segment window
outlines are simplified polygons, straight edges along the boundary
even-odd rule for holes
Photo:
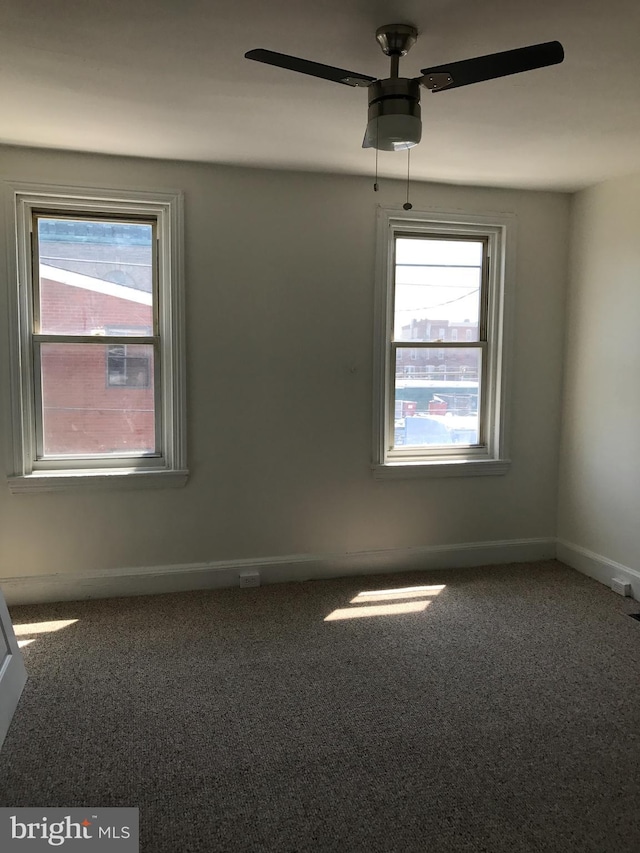
[[[150,378],[151,354],[142,354],[134,348],[133,352],[127,345],[119,345],[108,346],[107,357],[107,387],[128,388],[150,388]]]
[[[150,388],[151,366],[152,359],[151,354],[142,352],[125,344],[116,344],[109,347],[107,351],[107,387]],[[150,327],[122,329],[110,327],[107,331],[110,336],[135,335],[153,335]]]
[[[11,306],[19,331],[12,339],[12,373],[14,469],[9,481],[13,491],[64,489],[84,484],[109,487],[163,485],[182,485],[186,481],[181,250],[181,199],[180,194],[127,192],[125,197],[108,191],[12,186],[17,253]]]
[[[505,323],[512,272],[513,217],[424,213],[381,210],[379,216],[375,354],[374,473],[376,477],[451,476],[505,473],[508,469],[505,435]],[[429,366],[427,373],[408,381],[399,364],[407,348],[423,350]],[[411,400],[416,404],[410,415],[397,419],[397,400]],[[446,341],[446,329],[456,325],[465,325],[465,341],[460,341],[456,328]]]

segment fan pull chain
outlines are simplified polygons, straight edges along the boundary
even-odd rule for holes
[[[409,147],[407,150],[407,173],[406,196],[406,201],[403,205],[403,210],[412,210],[412,205],[409,201],[410,177],[410,156],[411,150]]]
[[[378,182],[378,117],[376,117],[376,139],[375,162],[375,180],[373,188],[376,193],[379,189]]]

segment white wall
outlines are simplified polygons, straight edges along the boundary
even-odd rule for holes
[[[578,193],[572,202],[572,233],[571,270],[567,310],[567,339],[558,528],[560,558],[605,582],[618,576],[632,583],[635,597],[640,598],[640,540],[638,533],[640,509],[640,174],[622,179],[612,180]]]
[[[115,493],[15,495],[0,487],[0,579],[52,573],[108,573],[116,569],[309,554],[322,555],[530,539],[552,542],[556,532],[557,476],[569,197],[561,194],[419,184],[412,186],[413,208],[515,213],[519,218],[510,429],[512,468],[507,476],[380,482],[371,475],[372,322],[376,204],[402,206],[405,189],[400,182],[384,181],[376,195],[370,179],[116,158],[0,147],[0,174],[7,179],[128,188],[181,189],[185,191],[190,483],[183,489]],[[1,354],[6,366],[6,341]]]

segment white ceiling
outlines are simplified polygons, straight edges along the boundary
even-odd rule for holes
[[[419,40],[401,64],[401,75],[414,77],[426,66],[551,40],[562,41],[566,56],[563,64],[435,95],[422,90],[423,140],[410,156],[413,179],[531,188],[573,190],[611,177],[640,171],[640,3],[636,0],[271,0],[57,0],[2,0],[0,7],[0,143],[174,159],[373,175],[375,152],[361,148],[367,113],[367,92],[245,60],[244,53],[257,46],[380,77],[388,76],[389,63],[375,40],[375,29],[387,23],[409,23],[419,28]],[[406,173],[406,153],[379,153],[380,175],[401,176]]]

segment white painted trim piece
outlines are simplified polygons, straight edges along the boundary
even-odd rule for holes
[[[558,538],[556,551],[557,559],[580,572],[610,587],[612,579],[616,578],[631,585],[634,599],[640,601],[640,571],[624,565],[573,543]]]
[[[396,463],[372,465],[374,478],[380,480],[457,477],[494,475],[503,475],[509,472],[511,460],[497,460],[489,459],[472,461],[467,459],[457,461],[410,464]]]
[[[551,538],[526,539],[456,544],[345,553],[304,554],[175,565],[108,569],[81,573],[62,573],[33,576],[0,578],[0,583],[9,605],[163,593],[189,590],[234,587],[239,585],[239,572],[251,569],[260,571],[261,584],[328,579],[336,577],[369,575],[414,570],[455,569],[502,563],[523,563],[555,557],[555,539]]]
[[[189,474],[188,470],[168,470],[162,471],[150,469],[146,471],[135,469],[128,470],[116,469],[108,470],[101,472],[79,470],[73,473],[66,470],[62,473],[50,472],[43,472],[7,478],[9,489],[12,494],[74,491],[148,489],[186,486]]]
[[[7,649],[6,656],[0,660],[0,749],[4,741],[27,679],[27,674],[6,604],[1,591],[0,592],[0,648],[4,654],[5,644]]]

